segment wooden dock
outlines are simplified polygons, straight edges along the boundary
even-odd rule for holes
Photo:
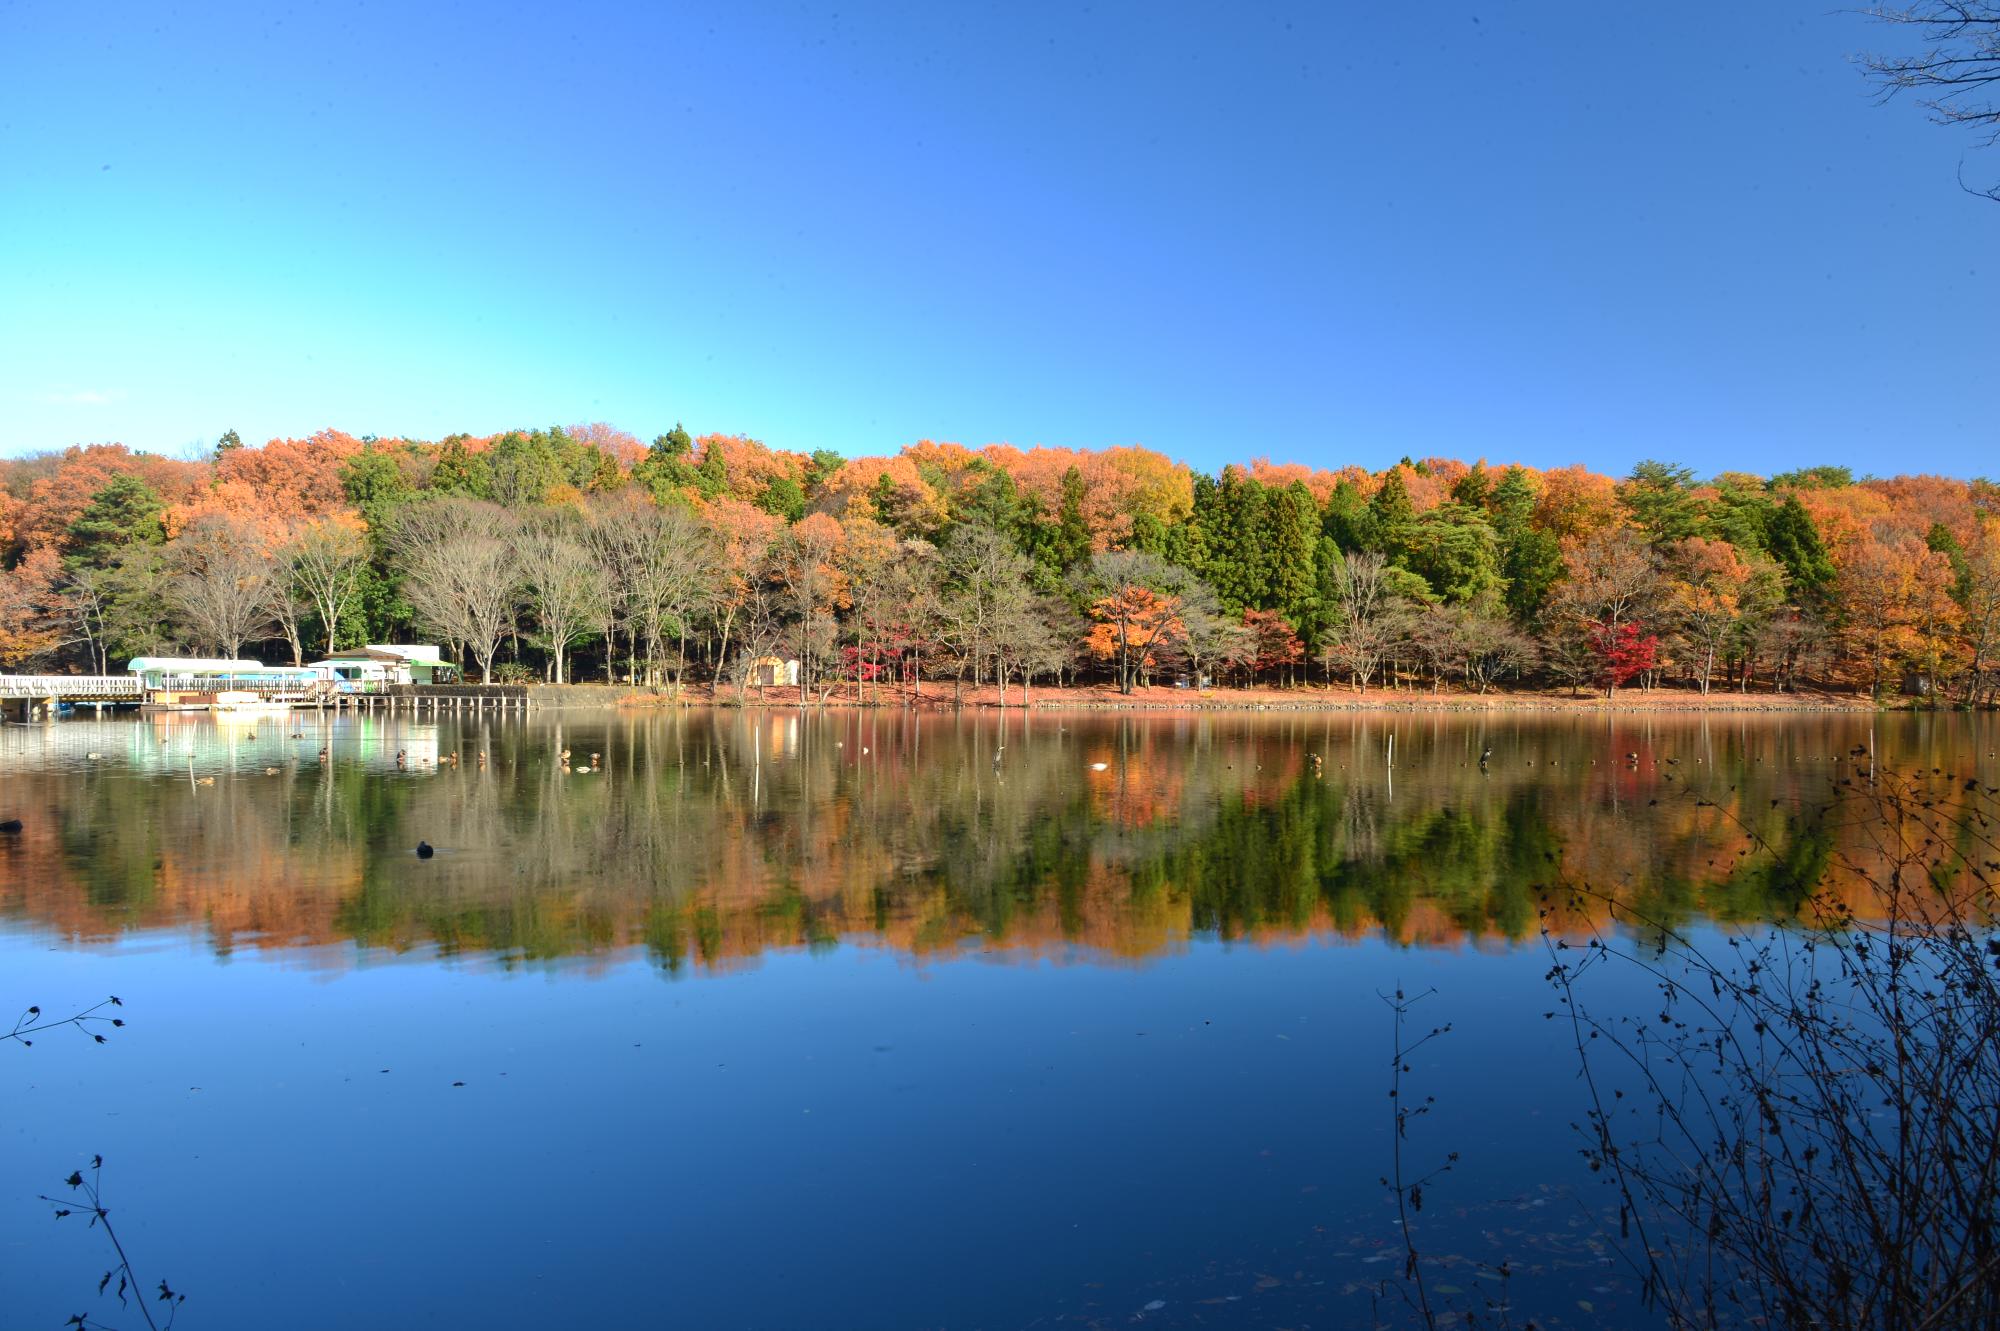
[[[345,691],[331,682],[303,687],[293,681],[262,683],[232,680],[223,692],[254,695],[261,701],[297,709],[443,713],[450,712],[527,711],[531,704],[529,687],[522,685],[384,685],[368,691]],[[98,707],[138,705],[176,710],[204,710],[216,707],[218,692],[199,688],[147,691],[136,676],[40,675],[0,675],[0,717],[23,722],[54,719],[61,704],[84,704]]]

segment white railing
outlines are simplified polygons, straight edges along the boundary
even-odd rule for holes
[[[139,680],[132,676],[31,675],[0,675],[0,698],[63,699],[138,699],[144,696]]]

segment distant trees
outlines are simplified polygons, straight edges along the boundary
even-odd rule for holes
[[[254,649],[290,655],[425,633],[485,675],[499,665],[566,681],[589,676],[677,688],[691,669],[720,684],[774,653],[797,661],[808,697],[874,697],[926,677],[992,688],[1052,675],[1134,690],[1157,681],[1410,687],[1619,686],[1909,688],[1935,702],[1991,701],[2000,649],[1999,488],[1932,477],[1857,480],[1842,468],[1814,466],[1767,479],[1645,461],[1619,480],[1586,471],[1406,459],[1378,473],[1255,461],[1201,476],[1145,450],[977,449],[926,441],[879,459],[781,452],[737,436],[668,431],[650,444],[597,423],[437,441],[360,440],[331,431],[181,462],[99,445],[0,465],[0,664],[104,669],[141,651]]]

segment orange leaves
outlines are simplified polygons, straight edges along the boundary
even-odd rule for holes
[[[1150,651],[1177,639],[1185,633],[1180,599],[1134,584],[1125,584],[1093,602],[1089,612],[1094,622],[1085,639],[1085,647],[1101,659],[1108,660],[1124,652],[1136,663],[1142,660],[1151,665]]]
[[[781,478],[802,483],[810,459],[803,454],[773,449],[757,440],[742,436],[722,434],[701,435],[696,441],[697,455],[704,459],[712,453],[719,457],[727,475],[729,493],[737,499],[752,500],[762,494],[772,481]]]
[[[602,422],[597,422],[568,427],[567,432],[572,438],[602,452],[612,460],[622,475],[629,475],[632,469],[646,455],[646,446],[633,435]]]
[[[1564,541],[1585,537],[1609,525],[1616,518],[1616,484],[1612,478],[1590,472],[1580,464],[1543,472],[1535,512],[1535,524]]]
[[[988,446],[981,454],[991,463],[1010,473],[1020,491],[1037,499],[1046,515],[1059,511],[1063,475],[1074,466],[1085,481],[1084,516],[1094,550],[1104,550],[1122,541],[1134,516],[1149,514],[1167,525],[1185,518],[1193,509],[1193,475],[1185,466],[1151,450],[1138,447],[1116,447],[1095,451],[1037,446],[1026,451],[1005,444]]]
[[[928,532],[942,526],[949,517],[947,502],[922,476],[916,462],[906,454],[892,457],[868,457],[848,460],[823,482],[824,501],[844,520],[855,518],[876,519],[909,531]]]
[[[1251,633],[1253,646],[1252,669],[1261,672],[1282,670],[1303,662],[1305,654],[1304,646],[1293,626],[1281,612],[1247,609],[1243,616],[1243,624]]]
[[[63,571],[61,561],[52,546],[37,546],[12,570],[0,569],[0,665],[18,668],[60,645],[62,636],[46,613],[58,595],[57,589]]]
[[[1893,536],[1879,530],[1850,543],[1838,571],[1838,586],[1862,654],[1869,662],[1872,682],[1879,688],[1888,664],[1899,657],[1933,669],[1944,655],[1944,638],[1959,617],[1959,609],[1949,596],[1954,574],[1949,559],[1914,535]]]
[[[742,500],[724,496],[707,502],[699,510],[720,537],[724,568],[739,585],[755,572],[785,524],[783,519]]]
[[[261,509],[276,516],[291,518],[323,514],[345,506],[340,480],[341,467],[365,447],[360,440],[339,431],[323,430],[303,440],[273,439],[261,447],[234,449],[222,454],[212,467],[212,489],[243,497]]]
[[[159,498],[171,504],[188,499],[203,485],[207,472],[205,464],[133,452],[116,443],[71,447],[58,454],[20,460],[8,465],[17,494],[21,479],[30,476],[15,524],[15,539],[26,548],[42,545],[60,546],[71,523],[88,508],[93,497],[116,477],[130,474],[146,482]]]

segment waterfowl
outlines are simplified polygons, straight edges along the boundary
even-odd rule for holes
[[[420,858],[427,859],[433,857],[435,852],[433,847],[426,841],[420,840],[416,848],[416,855]]]

